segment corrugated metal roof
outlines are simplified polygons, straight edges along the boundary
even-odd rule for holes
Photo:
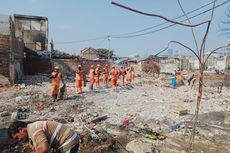
[[[10,34],[10,25],[9,20],[10,16],[8,15],[0,14],[0,34]]]

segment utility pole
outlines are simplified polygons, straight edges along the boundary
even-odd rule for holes
[[[110,35],[107,36],[108,44],[108,49],[110,53],[110,39],[111,41]],[[108,55],[108,59],[110,59],[109,54]]]
[[[54,47],[53,38],[50,43],[51,50],[50,57],[51,59],[52,57],[52,56],[54,49]]]

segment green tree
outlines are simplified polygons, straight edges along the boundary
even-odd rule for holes
[[[110,50],[102,48],[95,49],[98,51],[98,52],[101,60],[102,59],[110,59],[114,56],[112,55],[115,55],[113,50]]]

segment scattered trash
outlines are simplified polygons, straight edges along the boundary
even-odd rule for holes
[[[28,115],[28,111],[29,113],[28,109],[24,108],[19,108],[17,111],[12,113],[11,116],[11,120],[13,121],[18,120],[22,120],[27,119]]]
[[[123,119],[122,125],[127,126],[129,125],[129,121],[130,120],[126,119],[124,121]]]
[[[53,106],[50,110],[50,112],[55,112],[56,110]]]
[[[100,116],[95,118],[91,120],[91,123],[95,123],[103,121],[107,119],[108,118],[107,115],[102,115],[104,116]]]
[[[171,132],[174,131],[175,131],[180,128],[181,124],[182,123],[180,123],[170,126]]]
[[[17,102],[21,102],[22,101],[22,97],[20,96],[19,96],[15,98],[16,103]]]
[[[5,96],[3,93],[1,98],[3,106],[0,111],[0,118],[4,126],[8,125],[6,114],[10,114],[14,111],[11,116],[12,120],[37,119],[42,119],[55,120],[73,128],[81,134],[88,133],[84,135],[87,140],[81,148],[90,149],[82,152],[102,152],[105,150],[112,150],[111,152],[115,153],[118,146],[120,152],[126,153],[125,149],[120,151],[121,148],[133,140],[141,138],[139,146],[135,144],[134,147],[141,149],[147,152],[154,152],[155,145],[165,143],[158,140],[166,140],[169,145],[173,137],[180,139],[181,134],[189,135],[192,131],[191,120],[192,115],[182,116],[188,113],[188,109],[193,114],[192,102],[194,102],[193,94],[196,93],[192,90],[188,90],[187,86],[178,87],[175,91],[164,87],[164,83],[156,85],[154,81],[148,82],[142,82],[138,84],[138,90],[135,84],[133,85],[134,89],[129,85],[122,87],[117,87],[121,98],[116,103],[117,93],[110,93],[110,88],[101,90],[98,93],[94,92],[89,94],[86,90],[84,96],[74,95],[76,93],[74,84],[68,82],[68,94],[72,96],[65,101],[60,101],[54,104],[50,102],[52,97],[48,93],[50,86],[49,82],[43,84],[29,85],[27,83],[25,88],[18,90],[9,91],[9,96]],[[221,117],[221,121],[214,118],[215,122],[201,123],[203,120],[199,118],[199,124],[195,133],[201,132],[195,139],[203,140],[203,135],[212,137],[216,140],[217,135],[224,134],[228,135],[229,128],[227,124],[229,115],[222,115],[215,115]],[[228,102],[229,104],[229,90],[223,87],[221,96],[215,92],[206,94],[205,99],[209,102],[201,103],[205,106],[200,112],[208,111],[214,109],[217,111],[229,112]],[[179,117],[169,114],[171,105],[180,105],[185,108],[180,109],[176,106],[173,114],[183,117]],[[157,94],[153,94],[147,90],[146,86],[151,86]],[[226,108],[221,107],[215,107],[224,102]],[[110,137],[115,142],[112,146],[109,141]],[[106,130],[113,138],[101,131]],[[208,115],[207,120],[213,120]],[[19,152],[23,152],[23,149],[18,149]],[[26,109],[20,106],[28,106]],[[6,106],[4,102],[8,99]],[[202,128],[200,124],[206,125]],[[12,151],[4,151],[12,152],[18,150],[16,149]],[[208,133],[205,129],[211,130]],[[166,93],[163,97],[161,93]],[[176,141],[176,145],[181,146]],[[1,92],[5,92],[2,88]],[[186,92],[186,96],[182,95]],[[85,123],[81,122],[81,118]],[[124,98],[128,99],[125,102]],[[27,113],[31,110],[30,114]],[[207,105],[211,103],[213,105]],[[221,141],[227,141],[222,139]],[[16,111],[14,110],[20,108]]]
[[[4,117],[9,115],[11,114],[6,111],[2,111],[4,112],[0,112],[0,117]]]
[[[157,140],[157,135],[153,134],[148,134],[146,135],[145,136],[145,137],[153,140]]]

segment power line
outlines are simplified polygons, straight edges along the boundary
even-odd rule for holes
[[[88,39],[76,41],[71,41],[63,42],[59,42],[53,43],[57,45],[60,44],[68,44],[79,43],[91,41],[97,40],[106,39],[106,36],[102,37],[99,37]]]
[[[126,36],[110,36],[113,38],[129,38],[136,37],[149,34],[157,32],[168,28],[177,25],[173,23],[169,25],[162,28],[156,30],[143,33],[134,35]],[[212,10],[212,8],[209,9],[200,13],[189,18],[190,19],[192,19],[196,17],[206,13]],[[220,4],[215,6],[214,8],[217,8],[221,6],[226,4],[226,3],[230,2],[230,0],[228,0]],[[183,20],[179,22],[184,22],[188,20],[186,19]],[[167,21],[166,23],[168,23]]]
[[[110,38],[129,38],[136,37],[153,33],[166,29],[175,25],[176,24],[172,24],[156,30],[143,33],[134,35],[130,35],[133,34],[138,33],[149,30],[155,28],[156,28],[163,25],[168,23],[167,21],[151,27],[145,28],[144,29],[132,32],[120,34],[114,35],[110,35]],[[104,37],[89,38],[91,39],[79,40],[74,41],[58,42],[54,43],[55,45],[66,44],[71,44],[87,42],[92,41],[98,40],[102,40],[103,43],[105,38],[106,39],[109,36],[102,36]],[[202,6],[187,13],[188,15],[208,6],[214,2],[210,2]],[[206,13],[212,10],[212,8],[209,9],[191,17],[188,19],[191,19]],[[217,8],[229,2],[230,2],[230,0],[228,0],[214,7]],[[186,15],[182,15],[172,19],[175,20],[182,18]],[[179,22],[184,22],[188,20],[186,19]],[[125,36],[125,35],[129,35],[130,36]],[[215,0],[218,1],[220,0]]]
[[[97,44],[95,48],[97,48],[103,43],[104,43],[107,38],[105,37],[104,39]]]
[[[115,35],[111,35],[112,37],[115,36],[116,37],[117,36],[128,35],[137,33],[152,29],[163,25],[169,23],[166,21],[164,22],[163,22],[157,25],[150,27],[140,30],[132,32],[120,34]],[[210,2],[210,3],[204,5],[198,8],[188,12],[187,11],[187,15],[188,15],[195,12],[200,10],[212,4],[214,2]],[[172,20],[176,20],[181,18],[185,16],[184,14],[182,15],[177,17],[172,19]],[[220,0],[215,0],[218,1]]]

